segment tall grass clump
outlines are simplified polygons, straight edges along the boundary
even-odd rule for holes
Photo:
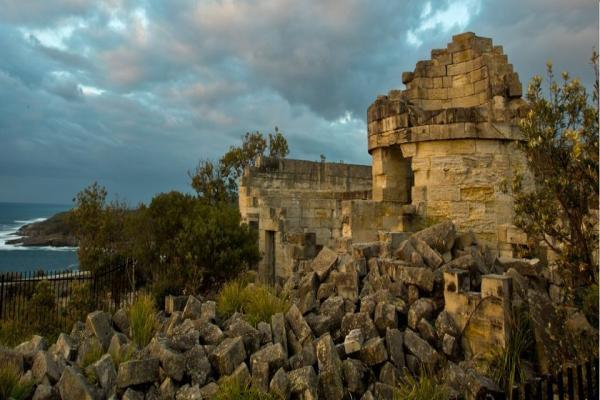
[[[272,288],[262,285],[255,285],[252,287],[247,287],[246,290],[249,293],[246,293],[247,302],[244,308],[244,313],[247,321],[251,324],[255,326],[260,322],[270,322],[273,315],[279,313],[284,313],[288,310],[289,306],[288,302],[284,299],[278,297]]]
[[[243,312],[244,306],[248,301],[246,297],[247,293],[245,290],[247,283],[240,279],[234,279],[224,284],[219,293],[217,301],[217,310],[220,316],[226,318],[237,312]]]
[[[484,358],[484,366],[491,379],[509,394],[509,399],[512,400],[512,387],[516,384],[525,380],[524,362],[531,357],[532,345],[532,333],[530,320],[526,310],[519,308],[513,308],[509,319],[509,323],[511,334],[505,348],[497,348]]]
[[[129,317],[132,340],[141,348],[145,347],[151,340],[155,333],[157,320],[156,319],[156,312],[154,302],[151,296],[147,294],[142,294],[141,293],[129,309]]]
[[[236,279],[225,284],[218,295],[217,308],[219,313],[222,317],[226,318],[237,312],[243,313],[247,321],[254,326],[262,321],[269,322],[272,315],[282,312],[286,312],[290,305],[287,300],[277,296],[274,290],[267,286],[260,284],[249,284],[241,279]]]
[[[394,393],[394,400],[447,400],[449,397],[448,389],[430,374],[423,371],[418,378],[413,377],[408,371],[406,373],[399,384]]]
[[[17,372],[15,368],[9,365],[0,366],[0,400],[6,400],[10,399],[19,400],[23,400],[29,397],[33,389],[34,385],[32,381],[21,381],[21,377]]]

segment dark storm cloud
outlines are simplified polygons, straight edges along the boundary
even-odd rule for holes
[[[444,47],[453,34],[466,30],[493,37],[504,49],[525,83],[534,73],[542,72],[547,58],[552,58],[559,70],[568,69],[582,76],[589,71],[586,63],[593,46],[597,46],[597,6],[593,2],[445,0],[429,2],[253,0],[244,1],[136,0],[24,2],[0,0],[0,200],[67,201],[84,185],[96,179],[131,201],[148,200],[154,193],[174,189],[187,190],[187,170],[193,169],[199,158],[217,158],[246,131],[259,130],[267,133],[277,125],[288,135],[293,157],[317,160],[322,153],[331,161],[367,163],[365,115],[367,106],[378,95],[400,87],[400,72],[413,69],[416,61],[428,58],[430,48]]]

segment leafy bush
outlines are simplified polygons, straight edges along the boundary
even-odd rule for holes
[[[91,283],[87,282],[73,282],[69,296],[69,302],[66,308],[67,317],[70,325],[75,322],[84,320],[87,315],[88,314],[96,309],[96,305],[92,293]]]
[[[413,377],[409,372],[405,374],[395,391],[394,396],[394,400],[447,400],[449,397],[448,391],[445,386],[441,384],[431,375],[423,371],[418,378]]]
[[[34,385],[32,381],[22,381],[20,376],[15,369],[10,366],[5,365],[0,367],[0,400],[6,400],[10,399],[19,400],[23,400],[29,397],[33,389]]]
[[[577,79],[571,79],[566,71],[562,75],[562,82],[556,82],[552,69],[552,64],[548,63],[547,70],[549,89],[547,93],[542,87],[542,78],[536,75],[529,84],[527,98],[531,111],[520,121],[520,129],[525,140],[520,145],[527,162],[527,166],[533,177],[533,185],[524,185],[524,176],[517,176],[513,184],[515,203],[515,225],[522,229],[532,241],[541,242],[557,254],[569,286],[575,287],[594,282],[594,272],[598,267],[593,255],[598,248],[598,216],[599,183],[598,72],[598,56],[594,53],[592,60],[595,72],[595,84],[591,100],[584,85]]]
[[[132,340],[141,348],[145,347],[151,340],[155,332],[157,323],[155,306],[153,300],[150,295],[141,293],[129,309],[129,317]]]
[[[282,312],[286,312],[289,307],[289,303],[284,299],[277,296],[272,289],[267,286],[254,284],[249,285],[241,279],[236,279],[225,284],[219,294],[217,302],[217,309],[220,315],[226,318],[236,312],[240,312],[244,314],[246,320],[253,325],[255,325],[262,321],[266,322],[270,322],[272,315]]]
[[[274,396],[270,394],[249,386],[240,385],[238,382],[225,380],[219,385],[219,390],[215,396],[215,400],[275,400]]]

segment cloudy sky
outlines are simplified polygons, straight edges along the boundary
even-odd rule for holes
[[[429,58],[429,49],[445,47],[453,34],[468,30],[494,39],[495,45],[501,43],[524,83],[543,70],[547,59],[552,59],[558,70],[568,70],[589,83],[593,77],[588,62],[593,48],[598,48],[598,3],[593,0],[445,0],[435,1],[367,0],[168,0],[0,0],[0,201],[69,203],[77,191],[95,180],[131,203],[149,200],[155,193],[172,190],[189,190],[187,173],[202,158],[216,158],[248,131],[270,132],[277,125],[289,139],[292,157],[317,160],[322,152],[331,161],[367,163],[365,115],[367,106],[377,95],[401,87],[401,72],[414,69],[416,61]]]

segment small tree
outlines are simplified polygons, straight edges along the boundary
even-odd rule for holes
[[[254,166],[259,156],[267,156],[278,159],[286,157],[289,152],[287,140],[281,131],[275,126],[275,133],[268,133],[268,141],[259,131],[244,134],[241,146],[231,146],[227,152],[220,158],[218,164],[207,160],[202,160],[193,174],[189,173],[191,184],[201,198],[205,199],[208,203],[213,204],[224,201],[233,203],[237,200],[238,182],[247,166]]]
[[[526,118],[521,121],[520,127],[526,141],[521,145],[536,184],[532,188],[524,187],[519,176],[514,183],[516,223],[531,239],[543,242],[559,256],[559,262],[574,281],[590,283],[594,278],[594,253],[598,248],[598,190],[599,186],[598,161],[599,148],[598,135],[598,58],[595,52],[592,58],[596,79],[591,102],[584,86],[576,79],[570,79],[568,73],[563,73],[560,85],[554,78],[551,62],[547,66],[549,97],[544,96],[542,88],[542,77],[534,77],[529,86],[527,96],[531,108]]]

